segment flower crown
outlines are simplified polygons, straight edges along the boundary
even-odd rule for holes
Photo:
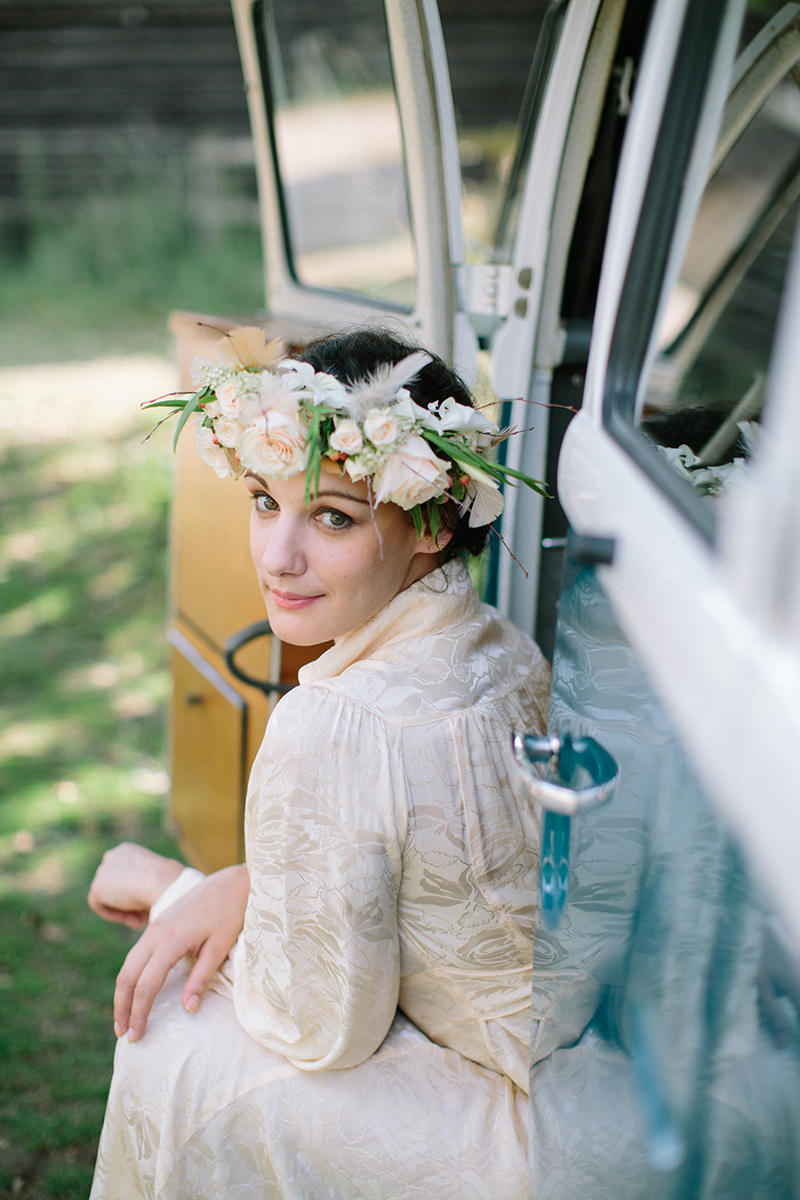
[[[488,450],[506,438],[484,414],[449,397],[425,408],[415,403],[406,386],[432,358],[422,350],[412,353],[396,364],[382,365],[367,378],[348,385],[302,361],[287,358],[280,337],[267,342],[261,327],[240,327],[225,335],[217,347],[217,362],[197,357],[191,365],[196,392],[182,400],[171,397],[150,402],[142,407],[169,406],[181,414],[175,434],[175,444],[189,417],[196,412],[197,453],[223,477],[238,478],[249,470],[265,478],[285,480],[305,471],[307,500],[317,492],[322,459],[335,463],[353,480],[367,480],[371,504],[393,502],[411,513],[420,536],[423,528],[422,508],[425,504],[433,538],[437,538],[443,504],[455,500],[473,528],[490,524],[503,510],[504,500],[499,484],[513,477],[545,495],[543,484],[485,456]]]

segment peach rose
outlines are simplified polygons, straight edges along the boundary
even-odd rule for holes
[[[335,451],[350,455],[358,453],[363,447],[363,438],[358,425],[353,419],[346,419],[337,422],[335,429],[329,440],[330,447]]]
[[[240,412],[244,398],[239,381],[235,378],[229,378],[215,388],[215,393],[222,415],[228,417],[236,417]]]
[[[197,421],[195,425],[195,430],[197,442],[197,451],[200,458],[214,469],[220,478],[227,478],[230,474],[230,467],[227,455],[216,439],[214,432]]]
[[[245,430],[238,441],[236,449],[244,467],[270,478],[279,479],[289,479],[304,469],[306,464],[305,435],[293,415],[270,409]]]
[[[437,457],[427,442],[420,435],[412,435],[402,448],[390,456],[374,479],[375,502],[393,502],[406,510],[443,494],[448,485],[449,464]]]
[[[214,433],[217,439],[222,446],[231,448],[235,448],[241,436],[245,431],[245,426],[238,421],[231,417],[222,416],[214,423]]]
[[[372,408],[367,414],[364,424],[364,432],[374,446],[389,446],[398,438],[398,422],[389,409],[382,409]]]

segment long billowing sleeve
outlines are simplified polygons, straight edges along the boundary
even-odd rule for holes
[[[303,1070],[349,1067],[366,1060],[381,1044],[395,1015],[399,989],[397,906],[405,815],[404,783],[396,736],[373,711],[348,703],[327,689],[300,687],[283,699],[273,714],[251,779],[246,822],[247,855],[251,876],[251,895],[235,965],[234,1001],[240,1023],[254,1039]]]

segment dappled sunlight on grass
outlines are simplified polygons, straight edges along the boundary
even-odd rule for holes
[[[0,1196],[86,1198],[114,1053],[110,1006],[116,972],[136,936],[122,926],[107,925],[88,910],[85,897],[94,870],[106,848],[131,838],[173,855],[176,849],[163,829],[163,803],[170,782],[164,767],[164,710],[169,688],[164,637],[167,509],[172,458],[168,438],[142,442],[151,424],[138,410],[139,402],[174,387],[174,370],[164,358],[129,358],[0,372],[0,511],[0,636],[3,642],[0,701],[0,1061]]]

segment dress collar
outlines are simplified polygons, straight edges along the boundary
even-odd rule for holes
[[[356,661],[383,656],[383,651],[398,642],[439,632],[472,616],[480,603],[463,560],[456,557],[399,593],[379,612],[364,624],[341,637],[316,660],[301,667],[298,676],[300,684],[308,684],[335,677]]]

